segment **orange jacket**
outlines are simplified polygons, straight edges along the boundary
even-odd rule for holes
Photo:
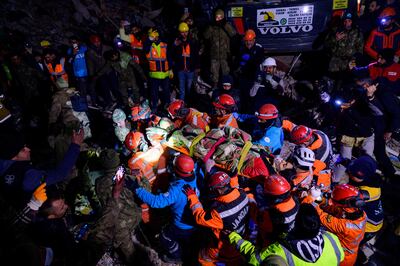
[[[180,128],[186,125],[189,125],[194,128],[198,128],[203,130],[204,132],[208,132],[209,128],[210,118],[207,113],[203,113],[193,108],[189,108],[189,113],[184,118],[180,119],[179,118],[174,121],[174,124],[176,128]]]
[[[53,69],[53,64],[51,63],[46,64],[48,70],[51,76],[51,78],[54,82],[57,80],[57,76],[61,76],[64,80],[68,82],[68,76],[66,72],[65,71],[64,65],[65,61],[65,58],[61,58],[58,64],[57,63]]]
[[[315,207],[320,217],[321,222],[324,227],[328,230],[336,235],[339,239],[345,253],[345,259],[339,264],[342,266],[353,266],[356,262],[359,246],[360,243],[364,237],[365,230],[366,226],[366,215],[364,211],[362,211],[362,216],[354,220],[343,218],[339,218],[342,210],[337,208],[333,206],[328,206],[322,209],[317,203],[315,203],[311,197],[307,197],[303,202],[312,203]]]
[[[213,117],[212,122],[213,126],[220,128],[222,128],[228,126],[236,128],[239,128],[236,118],[232,115],[234,114],[226,114],[228,115],[220,116],[216,117],[218,116]]]
[[[204,210],[201,203],[196,195],[191,195],[188,197],[189,203],[197,224],[210,228],[216,241],[210,241],[207,247],[199,251],[199,261],[201,265],[215,265],[215,262],[222,261],[226,262],[230,265],[240,265],[241,259],[240,253],[227,241],[221,239],[220,234],[221,230],[226,229],[243,234],[245,229],[245,223],[247,220],[249,209],[249,200],[244,192],[242,192],[235,188],[232,191],[225,195],[216,198],[212,209],[208,211]]]
[[[139,64],[141,63],[140,61],[141,55],[143,48],[143,44],[142,40],[138,39],[132,34],[130,34],[129,37],[132,50],[132,57],[135,63]]]

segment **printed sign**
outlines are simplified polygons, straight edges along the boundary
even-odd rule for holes
[[[348,7],[348,0],[333,0],[333,10],[347,9]]]
[[[305,5],[303,6],[286,7],[263,9],[257,10],[257,26],[261,34],[283,34],[290,33],[309,32],[314,29],[312,23],[313,23],[314,5]]]
[[[231,17],[243,17],[243,7],[232,7],[231,10]]]

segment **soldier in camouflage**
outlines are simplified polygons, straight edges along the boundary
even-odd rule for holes
[[[345,13],[343,16],[343,25],[337,29],[337,31],[332,33],[328,35],[325,42],[325,46],[330,53],[331,57],[328,70],[332,73],[336,73],[348,70],[348,64],[352,59],[354,55],[358,53],[361,54],[363,51],[363,35],[359,28],[354,25],[353,19],[353,15],[350,13]]]
[[[225,20],[224,15],[224,10],[218,9],[215,13],[215,23],[209,26],[206,30],[204,34],[204,38],[208,44],[211,62],[210,68],[212,76],[212,80],[215,88],[219,80],[219,73],[221,68],[222,75],[228,75],[230,70],[228,63],[228,61],[230,58],[230,41],[236,34],[235,29]]]
[[[132,239],[132,234],[139,223],[141,218],[141,208],[135,201],[133,193],[127,187],[122,187],[119,196],[114,198],[113,189],[113,178],[120,163],[119,156],[114,150],[105,150],[100,155],[100,160],[104,170],[104,175],[96,180],[96,192],[101,204],[103,208],[103,212],[95,227],[91,233],[91,240],[104,247],[104,252],[106,247],[111,245],[117,250],[121,252],[126,262],[131,263],[134,261],[135,249]]]

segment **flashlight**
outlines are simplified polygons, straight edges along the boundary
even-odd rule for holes
[[[338,99],[336,100],[335,101],[335,105],[339,106],[343,104],[343,101],[339,99]]]
[[[380,24],[383,24],[387,22],[387,19],[386,18],[382,18],[380,22],[382,23]]]

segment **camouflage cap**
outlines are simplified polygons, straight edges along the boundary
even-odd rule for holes
[[[100,162],[102,166],[106,169],[111,169],[115,168],[119,166],[120,162],[119,154],[114,150],[110,149],[105,149],[107,150],[102,151],[100,155]]]

